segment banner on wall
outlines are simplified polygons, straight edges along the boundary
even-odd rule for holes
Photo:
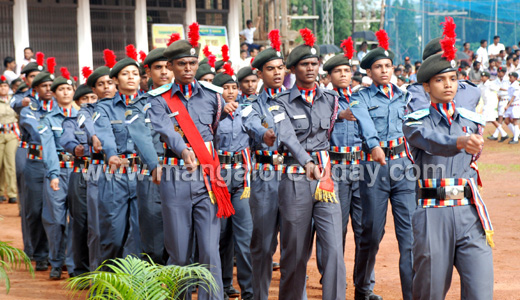
[[[185,39],[184,28],[182,24],[152,24],[152,44],[153,48],[167,47],[167,42],[169,41],[171,34],[176,33],[180,33],[181,39]]]
[[[201,50],[207,45],[209,46],[209,50],[216,56],[217,60],[222,59],[221,48],[224,44],[228,44],[228,39],[227,30],[225,26],[214,26],[200,25],[200,38]],[[202,51],[200,51],[200,58],[204,57]]]

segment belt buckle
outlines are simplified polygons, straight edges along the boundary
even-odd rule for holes
[[[283,155],[279,154],[274,154],[272,157],[273,161],[273,165],[282,165],[284,161],[284,159]]]
[[[352,157],[352,153],[350,152],[346,153],[345,154],[345,159],[346,161],[350,161],[353,160]]]
[[[444,187],[445,189],[446,200],[453,200],[464,199],[464,186],[460,185],[456,185],[458,186],[448,186]]]
[[[62,160],[66,162],[70,161],[71,159],[71,157],[67,154],[62,154]]]

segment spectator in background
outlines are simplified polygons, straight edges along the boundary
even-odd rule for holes
[[[242,42],[240,46],[241,52],[242,50],[246,51],[247,55],[246,57],[250,56],[249,55],[249,48],[247,43],[246,42]]]
[[[501,50],[498,56],[498,58],[500,65],[501,66],[505,67],[506,65],[507,55],[505,51],[506,50]]]
[[[398,77],[402,75],[402,68],[398,66],[398,67],[394,69],[394,74],[397,78]]]
[[[239,32],[239,35],[245,39],[245,43],[247,43],[249,51],[253,49],[258,49],[259,45],[254,44],[254,33],[259,25],[261,20],[261,16],[258,16],[256,22],[255,27],[253,27],[253,23],[252,20],[247,20],[246,23],[247,28]]]
[[[412,64],[411,66],[411,61],[409,57],[407,55],[404,60],[404,66],[407,67],[405,66],[410,66],[411,69]]]
[[[237,72],[244,67],[251,66],[251,57],[248,57],[248,53],[247,50],[241,49],[240,54],[240,59],[236,65],[238,67],[236,68]]]
[[[408,82],[408,79],[405,77],[401,75],[400,74],[397,78],[397,85],[401,91],[406,92],[407,92],[407,87],[410,85],[406,82]]]
[[[9,56],[6,56],[4,60],[4,64],[5,70],[3,74],[6,78],[9,85],[10,85],[13,80],[19,77],[16,73],[16,62],[14,58]]]
[[[32,48],[31,47],[27,47],[25,48],[24,49],[24,59],[21,65],[20,70],[24,68],[29,62],[33,62],[37,60],[34,59],[34,52]],[[19,71],[18,73],[20,73]]]
[[[484,68],[484,69],[489,67],[489,58],[488,53],[486,49],[487,45],[487,40],[481,40],[480,43],[480,47],[477,51],[476,56],[476,61],[480,62],[482,67]]]
[[[368,45],[366,41],[363,41],[360,46],[360,48],[357,54],[357,57],[360,62],[363,58],[368,52]]]
[[[497,70],[499,66],[498,64],[498,60],[495,58],[491,58],[489,61],[489,67],[487,71],[490,75],[490,77],[488,77],[492,80],[495,80],[497,76]]]
[[[469,42],[465,42],[463,45],[463,51],[469,58],[462,61],[466,61],[470,66],[472,64],[474,57],[474,53],[470,48],[470,44]]]
[[[516,72],[515,71],[516,68],[513,63],[514,57],[513,55],[509,55],[506,60],[506,64],[505,67],[507,71],[506,70],[506,75],[507,75],[512,72]]]
[[[417,73],[421,66],[421,62],[420,61],[416,61],[414,64],[415,72],[409,76],[409,79],[411,83],[417,82]]]
[[[357,92],[361,87],[362,80],[362,76],[360,75],[356,75],[352,77],[351,86],[352,93]]]
[[[467,75],[465,71],[463,70],[461,70],[457,72],[457,79],[460,80],[467,80]]]
[[[254,59],[258,54],[259,53],[259,49],[257,48],[252,48],[250,51],[250,57]]]
[[[507,46],[506,48],[505,46],[505,51],[507,56],[511,55],[512,51],[512,47],[511,46]]]
[[[488,50],[488,54],[490,58],[497,58],[501,50],[505,50],[505,46],[501,43],[500,42],[500,38],[498,35],[493,37],[493,44],[489,45]]]
[[[520,62],[518,57],[514,57],[513,60],[513,65],[515,69],[514,73],[515,72],[519,73],[518,72],[520,71],[520,67],[519,62]]]
[[[267,48],[263,45],[261,45],[258,50],[258,52],[260,52],[266,49]]]
[[[473,67],[470,71],[468,75],[469,75],[469,80],[473,83],[477,85],[480,83],[481,79],[481,73],[480,69],[481,67],[481,63],[478,61],[474,61],[473,63]]]

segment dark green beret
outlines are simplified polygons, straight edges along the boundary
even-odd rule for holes
[[[482,72],[481,71],[481,76],[483,76],[490,77],[490,73],[486,71]]]
[[[509,73],[509,77],[510,76],[517,78],[519,77],[519,76],[517,72],[513,72]]]
[[[231,76],[226,73],[218,73],[213,80],[212,84],[223,88],[224,84],[231,83],[237,83],[236,76],[236,75]]]
[[[273,48],[268,48],[268,49],[261,51],[255,58],[252,63],[252,67],[261,70],[264,64],[270,61],[277,59],[282,59],[283,61],[283,54],[279,51],[277,51]]]
[[[499,68],[498,66],[497,72],[505,72],[503,73],[507,72],[507,69],[505,67],[500,66]]]
[[[366,69],[370,69],[373,64],[377,61],[383,59],[389,59],[393,61],[395,55],[394,54],[391,50],[385,50],[385,49],[381,47],[376,47],[378,48],[369,51],[363,58],[360,64],[361,68]]]
[[[316,44],[312,48],[306,44],[302,44],[293,49],[289,55],[287,59],[287,68],[291,68],[291,67],[296,65],[299,61],[310,58],[314,57],[319,58],[320,53],[319,48]]]
[[[28,74],[35,71],[44,71],[45,69],[45,67],[44,66],[40,66],[35,62],[30,62],[21,70],[21,74]]]
[[[208,64],[208,59],[206,56],[205,58],[199,61],[199,66],[203,64]]]
[[[353,76],[352,79],[354,81],[356,81],[360,83],[362,82],[362,77],[360,76]]]
[[[91,87],[94,87],[98,79],[102,77],[110,74],[110,69],[106,66],[102,66],[97,68],[96,68],[92,74],[88,77],[87,81],[87,85]]]
[[[210,65],[206,63],[206,64],[199,65],[195,76],[196,80],[200,80],[200,78],[208,74],[212,74],[215,75],[215,69],[210,66]]]
[[[218,60],[220,61],[216,61],[215,64],[215,72],[219,71],[224,66],[225,62],[222,60]]]
[[[328,60],[327,61],[323,66],[323,70],[330,73],[334,68],[338,66],[345,65],[350,66],[350,60],[342,53],[334,56]]]
[[[164,55],[164,50],[165,52],[166,48],[157,48],[149,52],[143,63],[144,67],[146,67],[150,68],[153,63],[157,61],[167,61],[167,59]]]
[[[417,74],[417,82],[420,83],[428,82],[435,75],[452,71],[457,71],[457,64],[455,60],[448,61],[446,58],[442,57],[443,53],[439,53],[431,56],[426,59],[422,64]]]
[[[77,101],[78,100],[82,97],[93,92],[91,87],[85,84],[82,84],[77,88],[73,97],[73,100]]]
[[[437,53],[442,51],[441,45],[440,43],[441,37],[437,37],[427,43],[423,51],[422,59],[425,60],[432,55],[437,54]]]
[[[31,87],[33,88],[41,84],[42,83],[50,81],[52,82],[54,79],[54,75],[49,73],[49,72],[44,71],[42,72],[41,72],[37,75],[35,77],[32,83]]]
[[[0,84],[3,84],[4,83],[9,85],[9,82],[8,82],[6,77],[2,75],[1,77],[0,75]]]
[[[401,75],[396,78],[399,79],[403,81],[403,82],[407,82],[408,80],[405,76]]]
[[[237,73],[236,78],[237,76],[237,81],[240,82],[247,77],[253,75],[257,76],[256,71],[257,70],[254,70],[250,67],[242,67]]]
[[[139,67],[139,63],[136,61],[130,58],[126,57],[118,61],[110,71],[109,76],[110,78],[117,77],[117,76],[121,70],[128,66],[133,65],[135,65],[138,69]]]
[[[75,85],[75,83],[73,79],[67,79],[64,77],[60,76],[55,79],[54,80],[51,86],[51,91],[55,92],[59,85],[67,84],[73,86]]]
[[[178,40],[170,45],[165,49],[163,54],[168,60],[172,60],[187,57],[193,57],[198,58],[199,56],[200,44],[195,48],[192,47],[190,43],[186,40]]]
[[[27,89],[29,88],[26,84],[25,82],[22,82],[18,88],[16,92],[22,91],[23,89]]]

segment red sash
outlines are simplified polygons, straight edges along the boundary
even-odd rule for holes
[[[165,100],[171,112],[178,112],[175,118],[185,135],[202,167],[204,174],[210,177],[211,186],[207,188],[211,198],[214,195],[218,208],[217,217],[228,217],[234,214],[235,212],[230,200],[230,196],[225,181],[221,178],[220,169],[220,163],[218,157],[215,152],[211,153],[209,152],[201,135],[186,108],[178,96],[176,95],[171,96],[171,90],[161,95]]]

